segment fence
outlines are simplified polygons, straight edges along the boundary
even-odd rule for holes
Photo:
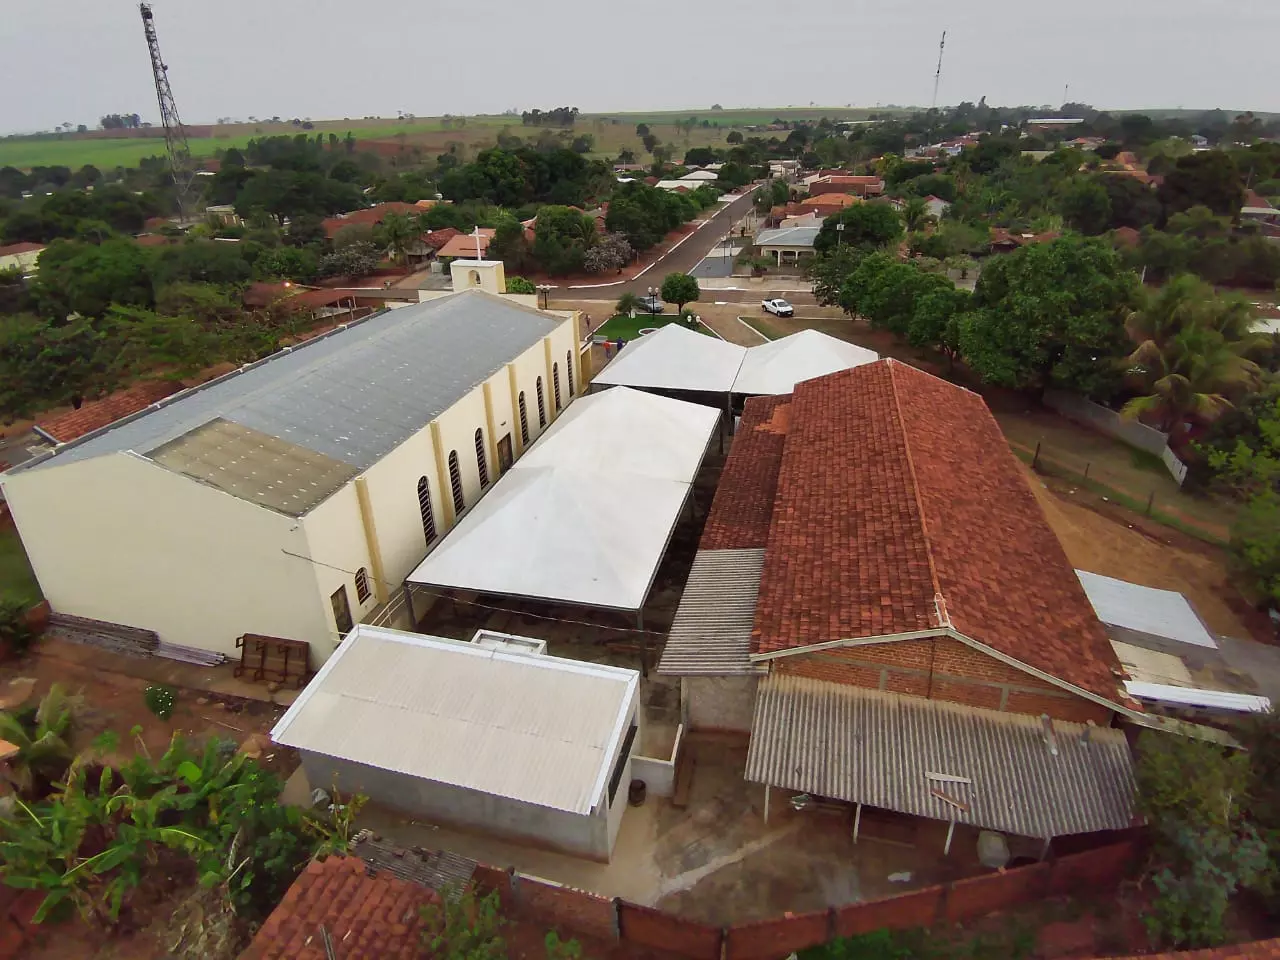
[[[1119,413],[1074,394],[1051,389],[1044,392],[1043,403],[1066,418],[1098,430],[1131,446],[1159,457],[1180,486],[1187,474],[1187,467],[1168,446],[1168,435],[1139,422],[1122,417]]]
[[[1132,840],[1036,864],[922,889],[899,896],[721,928],[618,899],[610,899],[515,872],[479,866],[474,880],[482,889],[498,891],[506,907],[518,915],[572,933],[676,955],[694,960],[773,960],[838,937],[850,937],[884,928],[901,930],[969,920],[1042,898],[1085,890],[1096,893],[1115,887],[1135,863],[1139,852],[1139,841]]]

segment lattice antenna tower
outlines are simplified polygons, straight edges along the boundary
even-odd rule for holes
[[[149,52],[166,144],[167,155],[176,191],[176,197],[180,216],[186,217],[188,197],[194,178],[189,147],[186,132],[182,123],[167,73],[167,67],[160,53],[151,5],[141,1],[139,7]]]
[[[939,48],[939,54],[935,76],[935,80],[931,105],[931,109],[935,109],[937,102],[944,49],[945,48],[946,30],[942,32]]]

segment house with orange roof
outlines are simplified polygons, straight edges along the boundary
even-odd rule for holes
[[[1123,688],[1123,669],[1083,588],[988,408],[978,394],[888,358],[799,383],[791,395],[747,400],[670,635],[657,673],[680,678],[687,719],[695,726],[750,730],[746,778],[777,790],[845,801],[870,816],[890,812],[949,823],[947,846],[958,826],[971,838],[982,829],[1048,841],[1057,836],[1127,827],[1132,821],[1133,770],[1127,742],[1115,720],[1143,721],[1145,713]]]
[[[39,258],[45,248],[43,244],[28,242],[21,242],[8,245],[0,245],[0,271],[16,269],[25,274],[35,273]]]

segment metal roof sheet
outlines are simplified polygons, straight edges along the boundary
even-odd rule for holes
[[[455,641],[358,624],[270,733],[274,742],[399,773],[578,814],[588,814],[600,799],[639,684],[637,671],[546,656],[504,652]]]
[[[1077,575],[1099,619],[1105,624],[1202,647],[1217,648],[1217,643],[1197,615],[1184,595],[1174,591],[1153,588],[1076,569]]]
[[[790,394],[799,382],[870,363],[880,359],[875,352],[809,328],[765,344],[760,344],[749,348],[732,387],[734,393],[762,395]]]
[[[941,820],[948,820],[1025,836],[1046,837],[1128,827],[1133,817],[1134,781],[1130,751],[1120,730],[1053,721],[1051,749],[1043,720],[1035,717],[976,708],[776,673],[759,682],[746,773],[747,780]]]
[[[1237,712],[1268,712],[1271,708],[1271,701],[1267,697],[1201,688],[1132,680],[1124,682],[1127,692],[1137,698],[1171,704]]]
[[[713,337],[709,337],[673,323],[629,343],[592,381],[599,384],[624,385],[643,388],[719,392],[729,392],[748,352],[747,348]]]
[[[52,457],[31,465],[38,469],[116,452],[150,450],[220,417],[365,470],[514,358],[552,331],[563,320],[482,291],[468,291],[375,315],[173,397],[139,415],[61,449]]]
[[[750,640],[765,553],[763,548],[702,550],[696,554],[657,669],[658,674],[684,676],[713,675],[717,676],[753,674],[765,671],[750,661]]]
[[[811,248],[820,231],[821,227],[791,227],[762,230],[755,238],[755,245],[760,246],[789,246]]]

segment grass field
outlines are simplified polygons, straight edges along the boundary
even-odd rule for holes
[[[523,126],[519,117],[490,115],[452,118],[436,117],[407,121],[395,119],[346,119],[313,121],[313,130],[303,131],[289,123],[260,122],[215,126],[213,136],[189,140],[193,157],[208,157],[225,148],[245,146],[250,139],[262,136],[329,133],[344,137],[349,130],[359,140],[397,140],[428,155],[445,151],[452,144],[460,144],[464,154],[491,145],[502,130],[533,141],[543,128]],[[809,107],[711,111],[707,108],[679,111],[580,115],[572,134],[589,134],[595,138],[594,156],[615,156],[622,148],[632,149],[640,160],[647,156],[634,127],[645,122],[659,140],[676,148],[676,159],[692,146],[724,146],[730,128],[769,124],[774,120],[865,119],[869,110],[839,107]],[[144,157],[164,155],[163,137],[104,139],[65,134],[42,137],[0,137],[0,166],[30,167],[60,165],[76,168],[88,163],[103,169],[137,165]],[[687,131],[675,125],[692,117],[710,122],[711,127],[695,126]]]
[[[634,318],[621,314],[615,315],[594,331],[594,335],[603,336],[615,341],[620,336],[625,342],[639,338],[641,329],[659,328],[674,322],[678,322],[678,317],[674,314],[661,314],[653,315],[638,313]],[[715,336],[704,327],[700,325],[692,329],[710,336]]]

